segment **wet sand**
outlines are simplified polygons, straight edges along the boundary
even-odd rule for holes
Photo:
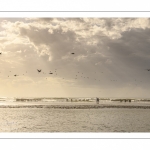
[[[0,108],[0,132],[36,132],[92,132],[150,132],[150,118],[148,114],[150,114],[150,109],[130,109],[126,108],[122,109],[115,108],[93,109],[58,109],[38,108]]]
[[[107,103],[105,102],[106,103],[95,104],[94,102],[88,103],[71,103],[65,102],[59,103],[61,102],[57,103],[56,102],[54,103],[33,103],[35,102],[27,103],[29,102],[25,103],[16,103],[12,102],[14,103],[0,103],[0,108],[48,108],[59,109],[57,108],[62,109],[93,109],[110,108],[128,108],[145,109],[150,109],[150,104],[148,103],[118,103],[120,102],[116,103],[112,102]]]

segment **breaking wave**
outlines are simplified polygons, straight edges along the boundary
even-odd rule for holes
[[[26,97],[18,98],[14,98],[10,97],[12,98],[4,97],[0,97],[0,102],[92,102],[96,100],[93,98],[49,98],[45,97],[37,98],[24,98]]]

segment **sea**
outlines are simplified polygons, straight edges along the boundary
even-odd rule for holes
[[[95,98],[71,97],[66,98],[60,97],[61,98],[52,97],[48,98],[48,97],[33,98],[33,97],[28,98],[22,97],[23,98],[11,97],[0,97],[0,132],[26,132],[30,133],[37,132],[43,133],[44,131],[49,133],[54,132],[87,132],[91,133],[92,132],[127,132],[150,132],[150,103],[149,99],[139,99],[131,98],[130,101],[124,99],[101,98],[98,105]],[[97,106],[112,106],[112,105],[117,107],[104,107],[100,108]],[[128,106],[124,108],[123,106]],[[132,107],[127,107],[129,106],[134,106]]]

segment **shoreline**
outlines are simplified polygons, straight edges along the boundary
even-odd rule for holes
[[[114,105],[100,104],[96,104],[94,105],[0,105],[0,108],[43,108],[58,109],[94,109],[109,108],[128,108],[132,109],[132,108],[136,109],[134,108],[139,109],[150,109],[150,106],[146,106],[134,105]]]

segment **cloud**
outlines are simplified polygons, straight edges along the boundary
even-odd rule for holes
[[[118,89],[127,90],[130,86],[131,88],[138,87],[139,91],[144,91],[143,89],[149,88],[149,75],[146,69],[149,68],[150,61],[150,53],[149,49],[150,45],[150,25],[149,18],[28,18],[11,20],[11,19],[0,19],[0,48],[3,53],[0,59],[0,65],[3,73],[1,77],[6,78],[9,69],[11,69],[13,73],[23,74],[27,71],[26,75],[30,79],[25,81],[18,80],[18,82],[28,84],[28,81],[33,80],[44,87],[46,79],[60,81],[56,83],[64,84],[68,90],[70,86],[75,87],[86,88],[89,86],[92,88],[101,88],[105,89],[105,95],[110,89],[114,88],[114,91]],[[49,71],[55,72],[56,68],[58,73],[50,77]],[[37,74],[37,69],[41,69],[46,74]],[[73,55],[70,53],[76,53]]]

